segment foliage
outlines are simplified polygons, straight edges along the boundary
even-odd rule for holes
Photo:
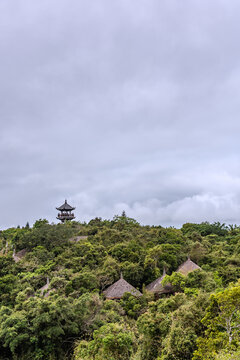
[[[225,290],[216,294],[211,295],[210,301],[210,305],[207,309],[205,317],[202,319],[202,323],[206,326],[205,336],[198,339],[198,349],[195,353],[194,359],[205,359],[207,355],[210,358],[214,358],[214,356],[220,349],[237,349],[240,345],[240,283],[236,286],[231,286]]]
[[[125,293],[123,297],[120,301],[120,303],[122,307],[125,311],[128,316],[132,318],[136,319],[143,313],[144,313],[147,307],[147,299],[145,295],[138,298],[137,298],[129,293]]]
[[[101,327],[93,333],[93,340],[89,341],[84,340],[80,342],[75,351],[75,360],[89,360],[93,359],[98,360],[103,360],[107,359],[116,360],[130,360],[131,355],[134,351],[135,336],[133,331],[127,326],[120,324],[110,323]]]
[[[181,229],[167,228],[160,226],[142,226],[124,212],[110,220],[99,218],[91,219],[89,223],[69,222],[62,224],[49,224],[46,219],[38,219],[32,227],[28,226],[7,229],[0,232],[0,359],[35,360],[47,359],[52,360],[117,360],[226,360],[239,358],[240,334],[240,259],[240,230],[238,226],[216,223],[184,224]],[[143,296],[137,298],[127,292],[120,301],[106,300],[101,292],[118,279],[122,272],[124,279],[142,292]],[[163,284],[172,283],[174,293],[155,298],[153,294],[145,293],[145,286],[160,276],[165,266],[168,274],[163,280]],[[184,276],[176,271],[180,264],[184,262],[188,255],[202,268]],[[17,263],[13,257],[13,252],[23,251]],[[48,277],[50,281],[45,292],[40,290],[45,285]]]

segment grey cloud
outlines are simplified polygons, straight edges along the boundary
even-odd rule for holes
[[[239,223],[240,185],[239,156],[239,102],[240,68],[238,38],[240,27],[238,16],[240,7],[237,1],[158,1],[154,0],[126,1],[95,0],[90,2],[84,1],[44,0],[38,3],[23,1],[2,1],[0,5],[0,124],[0,195],[3,210],[0,227],[24,224],[43,217],[55,222],[55,208],[67,197],[77,208],[77,219],[86,221],[96,216],[111,217],[125,209],[128,214],[144,223],[180,226],[185,221],[226,221]]]

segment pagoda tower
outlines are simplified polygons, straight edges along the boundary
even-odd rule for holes
[[[75,209],[75,207],[71,207],[67,202],[67,200],[65,200],[65,203],[59,207],[57,208],[56,208],[59,212],[57,218],[58,219],[63,223],[68,220],[73,220],[75,218],[74,213],[71,212]]]

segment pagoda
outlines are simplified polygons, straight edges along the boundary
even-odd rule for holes
[[[65,203],[59,207],[57,208],[56,208],[59,212],[57,218],[58,219],[63,223],[68,220],[73,220],[75,218],[74,213],[71,212],[75,209],[75,207],[71,207],[67,202],[67,200],[65,200]]]

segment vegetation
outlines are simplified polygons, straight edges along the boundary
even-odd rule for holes
[[[32,226],[12,228],[0,232],[0,359],[27,360],[62,360],[66,359],[77,360],[228,360],[240,359],[240,228],[219,223],[185,224],[179,229],[156,226],[142,226],[133,219],[129,218],[124,213],[112,220],[92,219],[89,223],[69,222],[55,225],[40,219]],[[103,290],[120,278],[121,271],[125,280],[141,291],[144,296],[137,298],[127,292],[120,301],[106,300],[102,294]],[[162,295],[158,298],[145,291],[145,286],[162,275],[164,266],[168,273],[163,282],[173,284],[174,294]],[[175,271],[186,260],[188,255],[202,268],[185,276]],[[48,289],[41,288],[46,284],[48,276],[50,281]]]

